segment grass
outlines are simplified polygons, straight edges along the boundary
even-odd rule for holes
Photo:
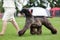
[[[53,18],[49,18],[49,19],[53,26],[57,29],[58,33],[55,35],[51,34],[51,33],[48,29],[43,26],[42,29],[43,31],[41,35],[31,35],[29,29],[28,29],[24,35],[19,37],[16,32],[16,30],[10,22],[8,22],[7,29],[4,36],[0,36],[0,40],[60,40],[60,23],[59,25],[60,21],[60,17],[57,17]],[[16,20],[21,30],[23,27],[25,22],[25,18],[23,17],[16,17]],[[0,32],[2,28],[2,20],[0,18]]]

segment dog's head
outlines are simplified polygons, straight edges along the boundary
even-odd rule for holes
[[[19,12],[22,13],[24,13],[26,17],[32,17],[32,11],[34,10],[30,9],[32,10],[26,9],[21,9],[23,10]]]

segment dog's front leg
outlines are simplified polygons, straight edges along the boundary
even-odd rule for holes
[[[30,27],[32,23],[32,21],[31,20],[27,18],[26,21],[24,28],[18,32],[19,36],[21,36],[25,33],[28,28],[30,28]]]

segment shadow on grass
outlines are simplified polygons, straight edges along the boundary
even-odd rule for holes
[[[58,35],[56,34],[46,33],[38,35],[34,35],[28,34],[27,33],[21,36],[18,37],[27,37],[38,36],[49,36]]]

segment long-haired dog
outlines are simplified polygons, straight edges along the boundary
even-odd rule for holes
[[[56,34],[57,32],[57,31],[48,20],[46,17],[36,17],[32,16],[31,12],[29,12],[29,9],[24,9],[20,12],[23,13],[25,13],[26,19],[25,25],[23,29],[18,32],[18,35],[21,36],[25,33],[28,28],[30,28],[30,33],[33,34],[41,34],[42,32],[42,25],[43,25],[50,30],[51,30],[52,34]]]

